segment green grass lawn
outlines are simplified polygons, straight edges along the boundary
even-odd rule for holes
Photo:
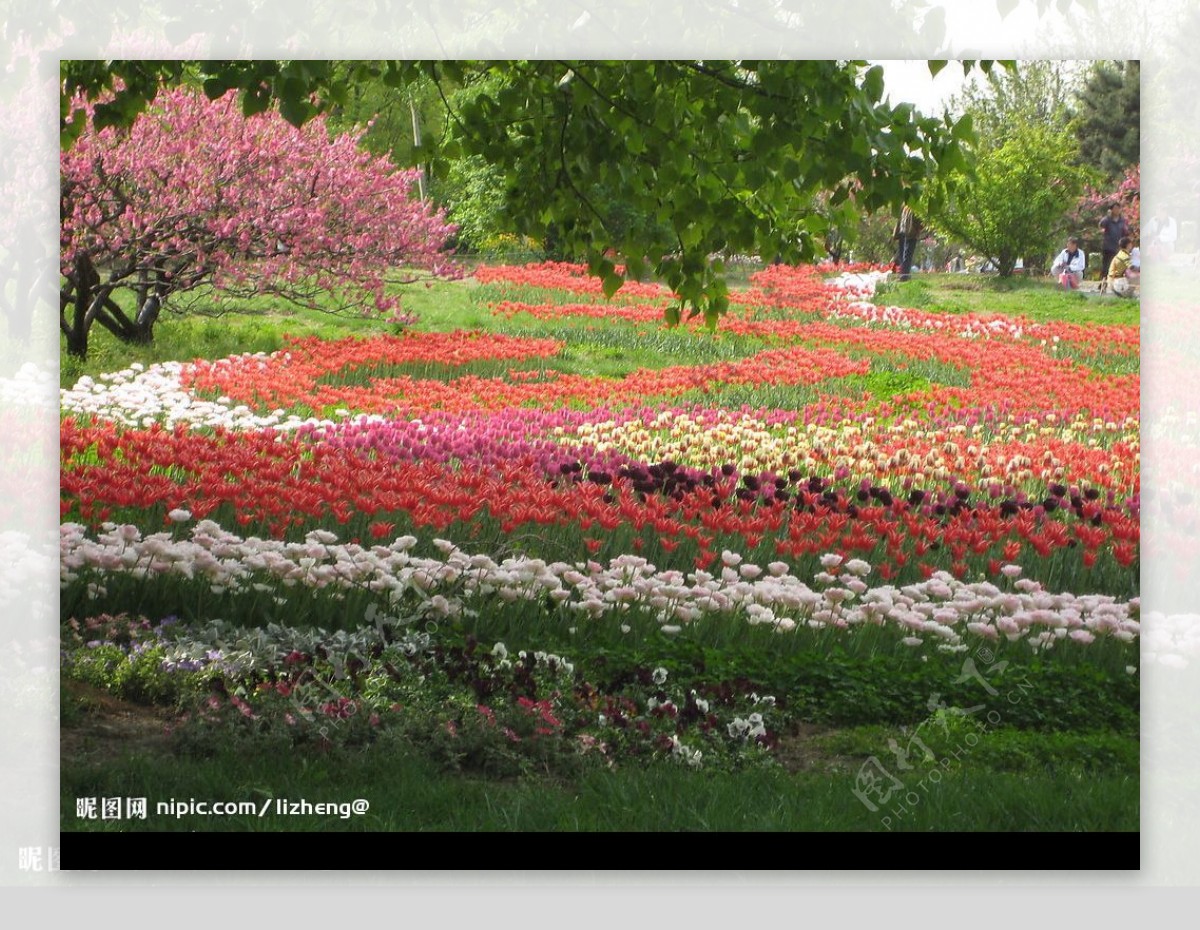
[[[488,304],[503,299],[562,301],[565,296],[527,289],[481,286],[469,278],[460,281],[413,285],[401,291],[404,311],[417,315],[416,331],[441,332],[463,329],[499,330],[516,335],[569,340],[573,343],[554,367],[563,372],[618,377],[638,368],[739,358],[759,350],[762,343],[718,333],[656,330],[631,324],[608,324],[602,328],[583,320],[537,321],[519,316],[510,322],[493,317]],[[265,297],[251,302],[246,313],[229,313],[219,317],[165,314],[156,327],[153,345],[125,345],[100,326],[93,327],[88,360],[82,362],[63,353],[59,382],[68,388],[84,375],[95,376],[139,362],[146,366],[156,362],[219,358],[232,354],[278,351],[284,344],[284,336],[333,338],[400,331],[395,326],[373,317],[335,316]],[[1046,279],[1013,278],[1007,281],[992,276],[932,274],[882,286],[875,302],[943,313],[992,313],[1027,317],[1034,320],[1137,325],[1140,315],[1137,301],[1064,293]],[[587,295],[570,295],[570,302],[589,302]]]
[[[1139,796],[1136,739],[1115,740],[1114,758],[1134,758],[1135,764],[1092,764],[1087,751],[1096,741],[1078,740],[1073,754],[1050,741],[1053,758],[1042,748],[1047,740],[1020,734],[1004,742],[1013,755],[967,756],[952,766],[925,765],[904,779],[904,787],[872,810],[855,793],[856,777],[866,755],[833,755],[833,751],[861,753],[880,733],[847,732],[813,739],[808,771],[756,767],[739,772],[694,770],[669,761],[616,771],[594,766],[572,779],[532,776],[516,779],[485,778],[467,773],[452,773],[398,746],[320,754],[251,752],[235,747],[216,749],[206,758],[146,752],[101,764],[78,763],[63,768],[61,791],[63,831],[111,830],[190,831],[609,831],[1109,831],[1138,829]],[[173,798],[254,801],[267,815],[206,816],[157,814],[155,803]],[[87,820],[76,817],[77,797],[147,797],[149,810],[146,820]],[[273,799],[340,803],[362,798],[371,806],[363,816],[317,815],[279,816]],[[1013,763],[1024,749],[1026,762]]]
[[[938,313],[996,314],[1027,317],[1038,322],[1062,321],[1081,324],[1094,323],[1137,325],[1140,318],[1139,301],[1108,295],[1100,296],[1064,291],[1049,279],[1018,276],[1009,279],[977,274],[920,274],[906,282],[892,281],[878,289],[874,302],[881,304],[915,308]]]

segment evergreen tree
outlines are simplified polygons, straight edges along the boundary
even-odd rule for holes
[[[1129,166],[1140,162],[1140,63],[1136,61],[1123,62],[1098,62],[1093,68],[1079,98],[1079,118],[1077,132],[1082,160],[1100,170],[1111,180],[1119,179]]]

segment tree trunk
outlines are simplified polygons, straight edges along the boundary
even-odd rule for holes
[[[412,123],[414,150],[419,153],[422,148],[421,126],[414,97],[409,97],[409,104]],[[419,172],[417,180],[420,200],[425,203],[426,199],[425,167],[422,165],[418,167]]]
[[[87,255],[80,255],[65,287],[60,292],[60,329],[65,336],[68,354],[85,359],[88,352],[90,328],[97,322],[124,343],[147,344],[153,341],[153,329],[161,308],[161,299],[152,293],[142,302],[136,319],[131,320],[111,296],[116,287],[111,283],[102,285],[98,274]],[[67,315],[73,308],[73,318]]]
[[[102,325],[121,341],[129,343],[145,343],[151,340],[153,320],[146,326],[129,318],[111,296],[112,287],[103,289],[93,298],[94,320]]]
[[[69,355],[82,359],[86,359],[88,351],[88,340],[86,330],[80,330],[73,326],[62,326],[66,339],[67,351]]]
[[[59,327],[67,341],[67,355],[73,355],[80,359],[88,359],[88,329],[84,324],[89,291],[85,288],[81,294],[79,288],[74,288],[74,293],[69,289],[59,295]],[[74,307],[74,322],[67,319],[67,307]]]
[[[152,294],[140,303],[139,311],[133,326],[137,332],[133,340],[142,344],[150,344],[153,340],[153,328],[159,316],[161,309],[161,300],[159,296]]]
[[[32,335],[32,319],[44,280],[44,275],[38,273],[39,262],[10,257],[0,274],[0,280],[14,282],[11,302],[0,288],[0,304],[7,322],[8,338],[27,345]]]
[[[67,286],[60,291],[60,329],[65,335],[68,354],[86,360],[88,349],[88,335],[94,314],[93,304],[96,299],[95,291],[99,283],[99,276],[88,257],[82,254],[76,258],[72,272],[68,277]],[[68,308],[74,309],[73,319],[68,317]]]

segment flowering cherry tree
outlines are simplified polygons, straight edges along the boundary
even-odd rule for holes
[[[1140,163],[1127,167],[1118,184],[1099,188],[1088,186],[1068,218],[1076,234],[1080,235],[1087,247],[1099,252],[1101,234],[1098,228],[1099,221],[1111,205],[1120,205],[1123,209],[1123,217],[1128,223],[1131,237],[1137,242],[1140,237]]]
[[[267,293],[322,310],[394,311],[399,303],[386,287],[431,275],[451,276],[456,272],[442,250],[453,230],[441,212],[415,198],[417,172],[402,170],[358,147],[358,134],[331,137],[321,116],[298,129],[272,111],[244,118],[233,93],[213,101],[185,88],[162,93],[128,130],[95,127],[89,118],[75,145],[60,155],[61,258],[60,325],[71,354],[86,356],[90,327],[97,322],[122,340],[149,342],[161,308],[223,310],[240,298]],[[129,315],[113,297],[122,288],[133,292],[135,311]],[[75,105],[87,114],[90,104],[80,98]]]

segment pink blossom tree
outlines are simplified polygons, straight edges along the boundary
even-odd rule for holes
[[[272,111],[244,118],[233,93],[213,101],[185,88],[159,94],[153,105],[126,130],[94,128],[87,100],[74,101],[88,121],[73,147],[62,153],[60,163],[61,264],[60,323],[70,354],[86,356],[90,327],[97,322],[125,342],[150,342],[160,309],[220,311],[249,296],[270,293],[304,306],[330,311],[394,312],[399,304],[387,286],[457,273],[443,250],[454,229],[441,213],[415,197],[417,171],[402,170],[359,147],[360,133],[331,138],[322,117],[298,129]],[[135,313],[127,314],[113,297],[122,288],[135,294]]]
[[[1140,163],[1128,166],[1118,183],[1101,188],[1088,186],[1067,218],[1071,234],[1080,235],[1086,249],[1099,252],[1101,236],[1097,225],[1111,205],[1120,205],[1123,209],[1123,216],[1130,228],[1130,235],[1136,243],[1140,237]]]

